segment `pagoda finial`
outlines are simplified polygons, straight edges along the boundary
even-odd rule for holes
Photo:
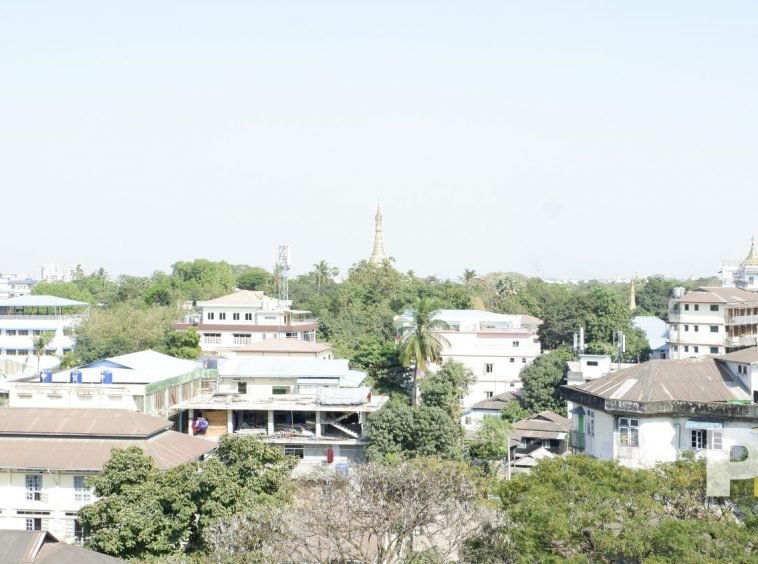
[[[634,277],[631,281],[630,287],[629,302],[629,309],[633,312],[636,308],[636,297],[635,282],[637,278],[636,273]]]
[[[375,238],[372,253],[369,259],[369,264],[378,266],[382,264],[386,258],[386,257],[383,245],[383,219],[380,208],[377,202],[377,212],[375,218]]]

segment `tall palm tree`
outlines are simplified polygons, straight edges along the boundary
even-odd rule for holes
[[[33,338],[34,355],[36,356],[37,360],[37,373],[39,374],[41,356],[43,356],[47,347],[52,340],[54,334],[47,332],[42,332]]]
[[[464,284],[468,286],[476,277],[476,271],[472,269],[465,269],[462,277],[464,282]]]
[[[423,375],[429,363],[441,363],[441,353],[443,345],[449,345],[448,340],[436,331],[448,328],[448,324],[440,319],[434,319],[432,315],[434,310],[432,302],[427,297],[419,297],[416,307],[411,313],[410,322],[401,328],[400,353],[400,360],[404,366],[414,365],[413,380],[412,404],[417,405],[417,383],[419,375]]]
[[[322,284],[328,281],[334,280],[335,277],[340,273],[338,268],[329,266],[325,260],[322,260],[318,263],[313,265],[314,267],[314,273],[317,285],[317,295],[320,295],[320,289]]]

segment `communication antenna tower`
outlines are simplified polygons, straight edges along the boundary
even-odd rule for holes
[[[288,301],[288,274],[291,262],[290,249],[288,245],[280,245],[276,247],[274,255],[274,272],[279,302]]]

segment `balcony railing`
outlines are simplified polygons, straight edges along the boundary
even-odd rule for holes
[[[580,431],[572,430],[570,433],[570,446],[575,449],[584,450],[585,448],[585,433]]]
[[[745,315],[743,316],[737,316],[729,317],[726,322],[726,326],[743,325],[754,324],[758,324],[758,315]]]
[[[728,347],[743,347],[756,346],[758,343],[758,338],[754,336],[727,337],[725,345]]]

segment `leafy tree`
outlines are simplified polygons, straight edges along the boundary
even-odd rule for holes
[[[526,408],[534,413],[545,410],[549,410],[558,413],[565,414],[566,407],[560,391],[560,387],[564,380],[566,368],[567,354],[561,350],[550,352],[539,356],[530,364],[523,368],[520,373],[520,378],[523,384],[522,399]]]
[[[338,268],[329,266],[326,261],[323,260],[314,265],[314,275],[317,286],[317,294],[320,294],[321,286],[325,283],[333,280],[340,273]]]
[[[419,374],[425,374],[428,363],[441,363],[441,351],[446,339],[434,331],[434,330],[447,328],[447,323],[439,319],[432,319],[434,309],[431,302],[426,297],[419,297],[416,307],[412,312],[412,318],[409,324],[402,328],[400,344],[400,360],[406,366],[413,365],[414,369],[413,376],[413,383],[412,402],[415,406],[417,399],[417,382]]]
[[[198,358],[202,353],[200,345],[200,335],[193,326],[188,329],[183,331],[171,331],[167,333],[164,347],[165,353],[174,357],[193,360]]]
[[[237,275],[236,283],[237,287],[244,290],[264,290],[271,279],[272,274],[266,270],[260,267],[249,267]]]
[[[421,456],[437,456],[448,459],[456,459],[461,457],[462,433],[459,422],[451,417],[443,408],[427,406],[412,407],[399,400],[392,400],[380,410],[367,417],[366,432],[367,443],[366,456],[368,460],[391,462]]]
[[[73,282],[51,282],[39,281],[32,289],[31,293],[34,295],[46,295],[55,296],[63,298],[92,304],[96,302],[93,295]]]
[[[516,422],[526,418],[534,413],[524,408],[518,400],[514,400],[506,403],[506,404],[501,411],[501,418],[510,423]]]
[[[361,340],[352,358],[351,363],[356,369],[366,371],[369,378],[369,384],[379,393],[407,398],[409,393],[408,385],[410,380],[406,369],[400,362],[398,348],[392,343],[383,341],[374,337]]]
[[[728,517],[730,501],[715,502],[706,498],[704,484],[704,463],[685,460],[672,464],[664,464],[650,470],[632,470],[610,461],[601,461],[582,456],[542,460],[529,475],[518,475],[512,481],[500,483],[498,492],[501,503],[501,522],[495,526],[487,525],[469,540],[462,556],[467,562],[557,562],[561,561],[638,562],[755,562],[756,550],[753,531]]]
[[[37,359],[37,373],[41,372],[40,371],[40,362],[41,358],[45,353],[47,347],[52,340],[54,336],[54,332],[42,332],[33,338],[34,355]]]
[[[161,283],[152,286],[147,289],[144,294],[144,302],[148,305],[167,306],[172,303],[172,290],[166,283]]]
[[[449,360],[443,364],[439,371],[429,374],[421,383],[421,395],[422,405],[438,407],[446,411],[453,418],[457,420],[460,416],[461,401],[466,394],[470,385],[476,380],[475,376],[471,370],[461,363]]]
[[[199,463],[188,463],[164,472],[158,471],[152,460],[137,447],[113,450],[101,473],[88,479],[99,500],[80,509],[79,518],[89,535],[88,548],[124,558],[143,558],[172,555],[203,549],[206,529],[221,519],[252,510],[259,504],[272,505],[287,500],[290,473],[296,462],[295,457],[285,457],[281,449],[266,446],[257,437],[226,435],[220,441],[216,456]]]
[[[504,460],[507,456],[510,444],[510,437],[511,426],[509,422],[502,418],[491,416],[487,416],[482,419],[481,425],[473,438],[468,445],[469,454],[472,458],[487,462],[488,473],[492,473],[497,467],[495,463]]]
[[[181,261],[176,263],[172,266],[172,282],[175,286],[187,299],[195,301],[211,299],[233,292],[237,279],[230,264],[223,262],[214,262],[203,259],[196,259],[190,262]]]

